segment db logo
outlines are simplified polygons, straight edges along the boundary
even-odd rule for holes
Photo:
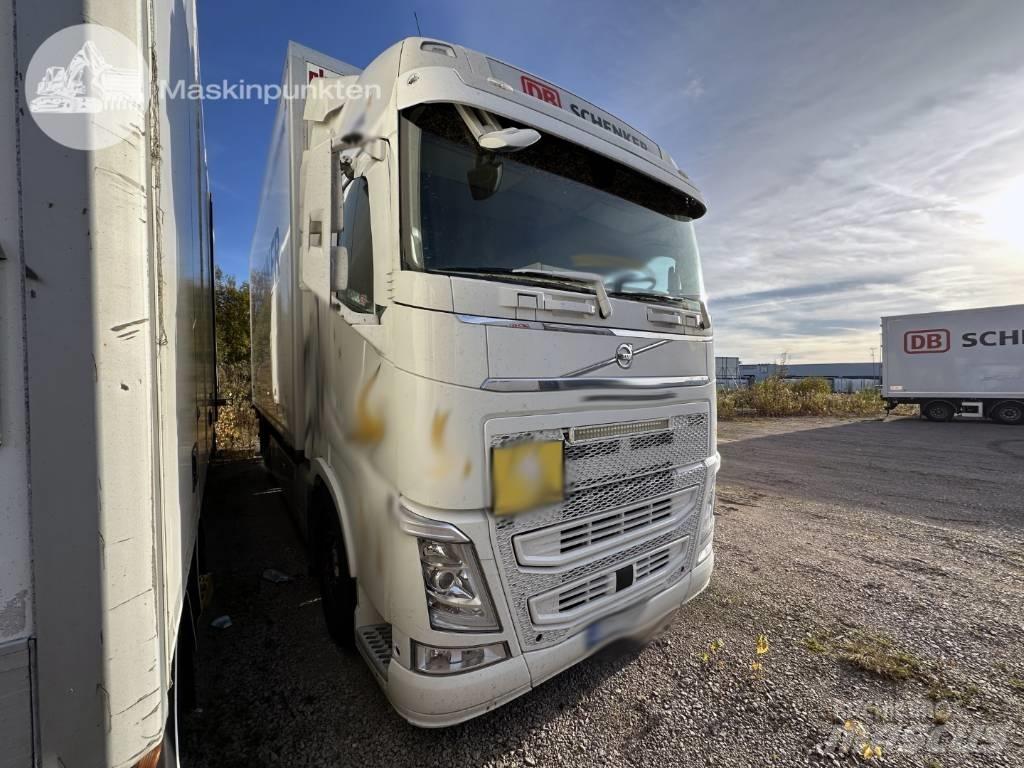
[[[904,336],[904,351],[909,354],[945,353],[950,349],[950,331],[946,329],[928,329],[928,330],[907,331]]]
[[[523,75],[521,81],[524,93],[525,93],[560,108],[562,107],[559,92],[553,88],[543,83]]]

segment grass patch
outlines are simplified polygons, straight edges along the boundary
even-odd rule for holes
[[[966,685],[959,688],[953,688],[949,683],[941,679],[931,683],[929,687],[927,695],[929,699],[935,702],[952,701],[967,705],[972,702],[979,692],[979,688],[971,682]]]
[[[805,647],[813,653],[821,654],[825,654],[829,652],[830,648],[827,642],[827,635],[810,634],[805,637],[803,642]]]
[[[804,638],[804,646],[810,651],[843,661],[866,672],[888,680],[900,681],[924,677],[924,665],[920,659],[908,652],[894,646],[891,640],[883,635],[860,631],[838,636],[823,631],[809,634]]]
[[[858,634],[842,640],[836,647],[835,652],[838,657],[857,667],[886,679],[897,680],[904,680],[919,676],[923,668],[921,661],[908,652],[895,648],[890,640],[882,636],[863,633]]]

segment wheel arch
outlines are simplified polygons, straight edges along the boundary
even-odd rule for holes
[[[317,458],[310,461],[311,482],[313,494],[319,486],[326,492],[332,503],[340,526],[344,542],[350,577],[357,578],[359,567],[354,541],[352,526],[342,487],[333,470],[322,458]]]

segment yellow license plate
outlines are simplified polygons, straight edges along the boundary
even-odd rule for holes
[[[492,470],[493,508],[496,515],[509,515],[560,502],[564,499],[564,464],[563,441],[552,441],[515,443],[505,446],[497,447],[492,450]]]

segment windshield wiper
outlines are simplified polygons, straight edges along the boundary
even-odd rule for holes
[[[537,275],[586,283],[594,289],[597,301],[599,314],[604,320],[612,315],[612,307],[602,277],[598,274],[545,265],[539,262],[511,270],[515,274]]]

